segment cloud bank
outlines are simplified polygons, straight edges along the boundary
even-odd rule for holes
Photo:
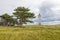
[[[59,0],[54,0],[56,1],[52,0],[50,1],[45,1],[41,4],[40,9],[40,13],[42,16],[42,22],[45,24],[59,24],[60,22],[60,5]],[[53,1],[53,2],[52,3],[52,1]],[[57,1],[59,2],[56,2]]]

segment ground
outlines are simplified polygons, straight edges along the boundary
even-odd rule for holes
[[[55,26],[51,25],[53,26],[48,26],[44,25],[46,26],[26,26],[22,28],[18,27],[4,27],[0,26],[0,40],[60,40],[60,29],[59,25]]]

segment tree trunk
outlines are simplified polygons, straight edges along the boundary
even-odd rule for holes
[[[24,26],[23,25],[22,20],[20,20],[20,27]]]

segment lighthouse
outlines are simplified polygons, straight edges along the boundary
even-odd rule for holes
[[[41,25],[41,16],[39,12],[38,17],[38,25]]]

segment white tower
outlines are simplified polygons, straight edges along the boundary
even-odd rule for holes
[[[41,25],[41,16],[39,12],[38,17],[38,24]]]

